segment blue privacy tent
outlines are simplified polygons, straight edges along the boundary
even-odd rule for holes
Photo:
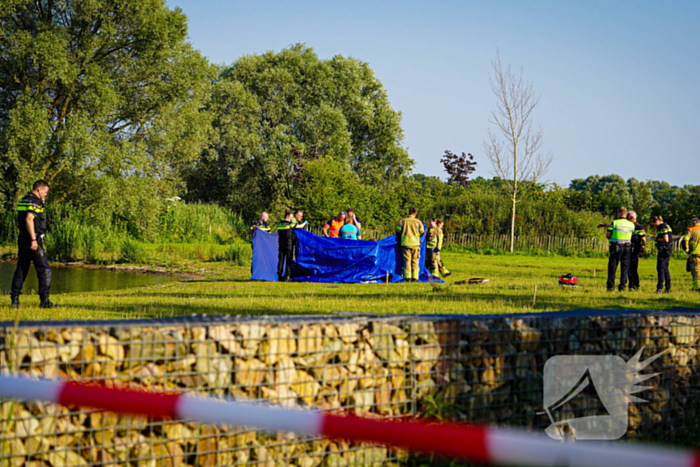
[[[292,263],[294,281],[331,283],[364,283],[385,281],[388,275],[391,282],[402,282],[402,254],[395,235],[390,236],[378,241],[347,240],[338,238],[321,237],[303,230],[296,230],[298,243],[296,251],[296,258]],[[255,229],[253,237],[253,263],[251,280],[277,281],[278,249],[278,233],[269,233]],[[424,263],[425,253],[425,235],[421,240],[420,282],[429,282],[429,273]],[[443,282],[433,276],[432,281]]]

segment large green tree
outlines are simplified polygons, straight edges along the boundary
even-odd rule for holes
[[[391,108],[386,91],[368,64],[352,58],[336,56],[329,60],[321,60],[311,48],[298,44],[277,53],[244,56],[223,72],[215,87],[209,109],[215,117],[214,124],[220,139],[190,174],[188,187],[193,198],[222,202],[247,215],[261,209],[278,209],[291,206],[307,165],[314,160],[334,160],[333,173],[342,170],[362,183],[376,185],[389,183],[410,172],[413,163],[402,143],[401,114]],[[321,180],[319,167],[315,166],[315,177]]]
[[[38,178],[45,178],[53,187],[53,195],[96,210],[107,210],[103,203],[112,203],[115,210],[135,211],[142,203],[123,199],[128,193],[146,202],[173,189],[183,169],[193,164],[211,138],[209,116],[202,110],[217,71],[186,42],[187,20],[182,11],[168,9],[163,0],[3,0],[0,15],[0,190],[5,205],[13,203]]]

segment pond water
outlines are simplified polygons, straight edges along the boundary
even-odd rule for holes
[[[75,292],[85,292],[105,290],[113,290],[146,285],[168,283],[179,278],[166,275],[149,274],[66,267],[58,267],[52,266],[52,280],[51,293],[55,294]],[[11,263],[0,262],[0,290],[4,294],[9,294],[16,265]],[[23,294],[37,294],[38,284],[35,270],[32,264],[23,287]]]

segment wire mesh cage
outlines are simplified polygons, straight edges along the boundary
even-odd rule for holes
[[[199,317],[157,320],[66,322],[0,323],[0,371],[41,378],[83,381],[102,385],[153,391],[174,391],[217,398],[226,397],[296,408],[329,411],[381,418],[426,417],[521,427],[542,432],[552,425],[581,436],[586,431],[569,420],[594,416],[613,424],[624,417],[625,438],[676,440],[698,415],[698,364],[697,357],[698,313],[564,312],[513,316],[390,316],[257,318]],[[100,465],[140,466],[289,465],[304,467],[344,465],[391,465],[407,460],[407,453],[398,449],[280,433],[263,433],[247,427],[213,426],[178,420],[157,420],[39,402],[28,403],[0,400],[0,466],[61,466]],[[659,374],[643,383],[650,388],[611,403],[591,385],[550,410],[543,395],[548,360],[566,355],[613,356],[625,365],[642,349],[641,362],[659,354],[640,374]]]

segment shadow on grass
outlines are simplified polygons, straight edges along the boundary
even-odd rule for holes
[[[96,314],[101,313],[112,316],[106,316],[105,319],[144,319],[177,317],[197,315],[211,315],[256,316],[268,315],[273,316],[291,315],[324,314],[324,313],[309,311],[298,312],[266,306],[262,306],[257,308],[243,310],[232,307],[220,307],[214,308],[198,307],[190,305],[151,304],[149,305],[109,305],[105,306],[89,305],[81,305],[79,308]]]
[[[160,292],[147,292],[143,290],[120,295],[120,301],[129,302],[129,297],[152,299],[152,303],[119,303],[82,305],[77,302],[75,307],[91,311],[153,318],[158,317],[183,316],[194,314],[259,315],[330,314],[338,310],[340,300],[347,300],[347,304],[340,305],[344,312],[376,314],[386,313],[399,314],[403,311],[401,305],[414,300],[427,302],[424,312],[429,313],[447,313],[484,314],[567,310],[581,308],[645,310],[661,310],[675,308],[697,308],[697,301],[693,295],[682,299],[664,296],[639,297],[634,294],[588,297],[584,294],[568,294],[564,296],[539,296],[535,307],[531,306],[532,296],[520,293],[515,290],[481,291],[474,293],[456,293],[449,291],[442,293],[434,293],[429,289],[417,291],[378,291],[374,289],[356,293],[332,292],[326,289],[311,291],[282,290],[278,293],[251,291],[229,294],[220,291]],[[469,312],[457,310],[460,302],[469,303]],[[406,312],[417,313],[415,309]],[[200,303],[205,299],[210,303]],[[161,303],[170,301],[177,303]]]

